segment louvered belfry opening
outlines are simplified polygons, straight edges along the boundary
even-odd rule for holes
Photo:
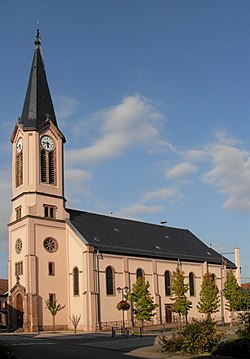
[[[55,184],[55,159],[54,152],[49,152],[48,158],[49,157],[48,161],[49,163],[48,162],[49,167],[48,172],[49,180],[49,184]]]
[[[55,185],[56,184],[55,177],[55,153],[56,152],[52,151],[49,152],[43,149],[41,151],[41,182],[44,183]]]
[[[23,184],[23,152],[21,152],[16,155],[16,187],[18,187]]]

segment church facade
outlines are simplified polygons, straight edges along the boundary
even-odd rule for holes
[[[22,114],[16,124],[11,138],[12,148],[12,211],[9,226],[9,266],[8,270],[9,295],[8,300],[10,329],[15,330],[21,328],[27,331],[49,330],[52,326],[52,317],[45,305],[45,300],[56,301],[66,307],[56,315],[56,326],[57,330],[74,328],[70,319],[74,316],[80,317],[78,330],[93,331],[110,326],[122,321],[122,313],[115,308],[125,290],[130,290],[138,277],[142,276],[149,281],[151,294],[158,305],[154,321],[159,323],[172,322],[174,318],[170,308],[173,303],[171,297],[170,284],[172,272],[179,266],[185,275],[185,280],[189,287],[188,297],[193,303],[188,317],[202,317],[195,307],[198,303],[202,277],[208,271],[212,273],[221,292],[227,271],[231,269],[238,271],[236,265],[225,258],[204,243],[188,230],[147,223],[66,208],[66,200],[64,196],[64,150],[65,138],[59,128],[55,114],[42,58],[39,32],[35,40],[35,50]],[[220,311],[215,314],[216,319],[228,320],[228,315],[221,296]],[[133,321],[132,309],[124,313],[124,321],[130,325]]]

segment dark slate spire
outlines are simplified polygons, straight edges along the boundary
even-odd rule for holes
[[[37,129],[41,128],[44,123],[49,119],[53,122],[57,128],[57,124],[55,114],[51,97],[47,81],[46,76],[43,60],[41,53],[41,42],[39,30],[37,30],[37,34],[35,40],[35,51],[32,64],[29,80],[26,96],[23,109],[21,118],[19,119],[19,123],[23,125],[23,128],[32,128]]]

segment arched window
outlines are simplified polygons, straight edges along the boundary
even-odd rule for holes
[[[106,269],[106,294],[109,295],[114,295],[114,269],[110,266],[109,265]]]
[[[49,162],[48,160],[49,166],[49,184],[55,184],[55,153],[53,152],[49,152]]]
[[[74,267],[73,272],[73,294],[74,296],[78,296],[79,294],[79,271],[77,267]]]
[[[195,278],[194,273],[190,272],[189,275],[189,288],[190,296],[194,296],[195,294],[195,287],[194,282]]]
[[[215,283],[216,281],[216,277],[214,273],[211,273],[211,278]]]
[[[139,267],[136,271],[136,279],[140,278],[144,278],[145,276],[144,271],[140,268]]]
[[[55,151],[48,151],[44,149],[42,149],[41,152],[41,182],[43,183],[52,184],[54,185],[56,181],[55,170]]]
[[[23,326],[23,298],[21,294],[19,292],[16,297],[16,317],[17,323],[16,323],[18,328],[22,328]]]
[[[18,152],[16,156],[16,187],[18,187],[23,184],[23,152]]]
[[[165,276],[165,294],[166,296],[170,296],[171,294],[171,275],[169,271],[165,271],[164,278]]]

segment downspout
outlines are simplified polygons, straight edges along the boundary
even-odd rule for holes
[[[99,268],[99,257],[100,253],[98,248],[97,250],[96,253],[96,275],[97,293],[97,316],[98,330],[100,330],[102,329],[101,324],[101,314],[100,297],[100,285]]]

